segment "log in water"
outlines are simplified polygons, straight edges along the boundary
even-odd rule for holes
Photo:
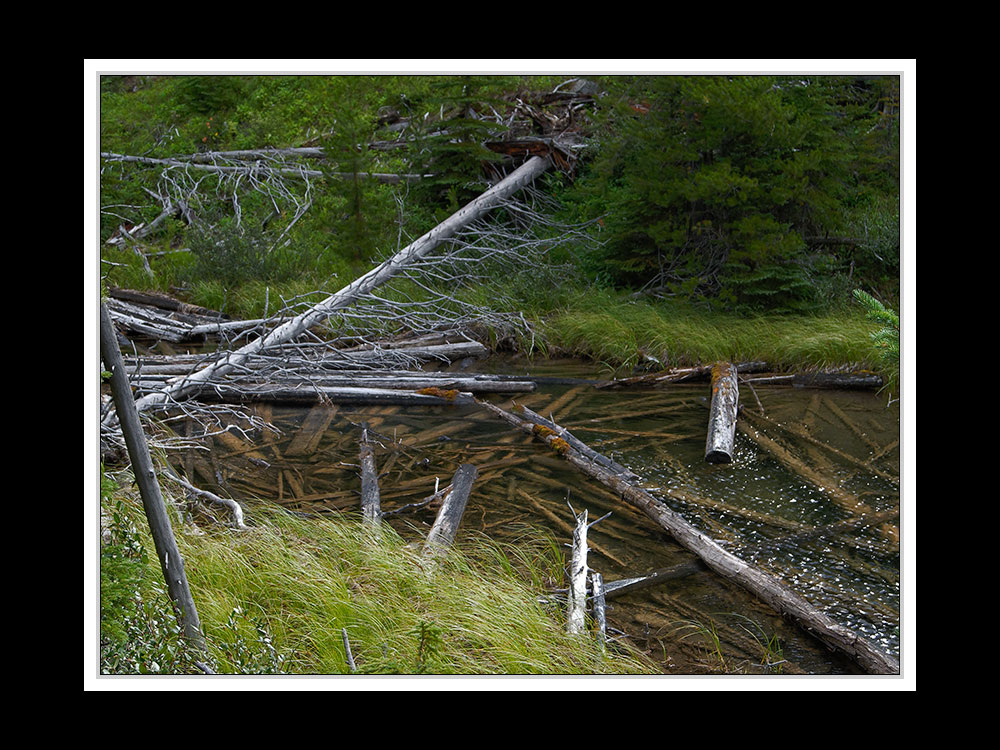
[[[712,397],[706,445],[705,460],[710,463],[732,463],[733,453],[738,403],[737,369],[733,364],[726,362],[719,362],[712,369]]]

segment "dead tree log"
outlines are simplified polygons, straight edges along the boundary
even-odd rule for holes
[[[576,634],[584,631],[586,615],[587,577],[588,568],[587,561],[587,551],[588,513],[585,508],[582,513],[578,515],[574,512],[576,523],[572,539],[572,547],[569,576],[570,580],[568,605],[567,632],[571,634]]]
[[[600,464],[577,453],[564,441],[560,444],[556,435],[538,435],[533,424],[487,402],[479,401],[480,405],[519,429],[546,442],[575,467],[616,492],[625,502],[641,511],[671,534],[680,544],[695,554],[712,570],[746,589],[777,611],[792,618],[805,630],[829,646],[849,656],[868,672],[876,674],[899,674],[899,663],[858,634],[834,621],[773,577],[727,551],[638,484],[613,473]]]
[[[529,184],[549,167],[552,162],[542,157],[533,157],[523,165],[440,224],[378,266],[308,310],[274,329],[268,334],[246,345],[179,382],[160,391],[143,397],[135,404],[139,411],[185,397],[201,383],[211,380],[243,364],[253,355],[296,338],[310,328],[323,322],[338,311],[351,305],[361,297],[395,276],[408,265],[423,258],[461,229],[484,215],[503,201]],[[110,414],[105,420],[113,420]]]
[[[101,355],[106,368],[111,372],[111,389],[136,482],[139,488],[144,509],[168,591],[186,638],[199,649],[204,649],[205,644],[197,611],[184,570],[184,562],[177,546],[172,527],[131,392],[118,344],[115,330],[106,306],[102,303],[100,313],[100,339]]]
[[[713,367],[711,385],[712,395],[706,445],[705,460],[710,463],[732,463],[738,404],[737,369],[732,363],[720,362]]]
[[[454,475],[450,491],[444,498],[433,525],[427,536],[425,544],[425,551],[432,553],[441,551],[452,545],[456,536],[465,508],[478,472],[476,467],[471,464],[462,464]]]
[[[367,423],[363,422],[360,427],[362,431],[359,454],[361,470],[361,506],[364,523],[377,524],[381,521],[380,494],[373,447],[369,440]]]
[[[524,419],[532,423],[536,426],[535,432],[542,436],[546,435],[548,431],[564,441],[572,448],[587,458],[597,462],[616,474],[634,478],[638,478],[629,469],[607,457],[594,451],[566,429],[549,420],[544,418],[527,407],[522,405],[516,405],[513,410]]]

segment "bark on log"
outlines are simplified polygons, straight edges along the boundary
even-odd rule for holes
[[[846,654],[868,672],[876,674],[899,674],[898,662],[849,629],[835,622],[777,580],[722,548],[712,539],[698,530],[645,489],[609,471],[601,465],[578,454],[565,443],[565,448],[553,444],[558,437],[537,435],[531,423],[487,402],[479,401],[480,405],[524,432],[534,435],[556,449],[572,465],[616,492],[625,502],[641,511],[666,530],[684,547],[695,554],[712,570],[743,587],[777,611],[792,618],[805,630],[829,646]]]
[[[705,460],[710,463],[732,463],[738,404],[737,369],[732,363],[720,362],[713,367],[711,384],[712,395],[706,445]]]
[[[466,505],[478,472],[476,467],[471,464],[464,464],[459,467],[454,476],[451,486],[451,491],[445,496],[434,523],[426,538],[425,551],[432,554],[443,550],[452,545],[456,536]]]
[[[269,348],[292,340],[310,328],[324,321],[339,310],[351,305],[360,297],[397,275],[402,268],[426,256],[461,229],[482,216],[530,183],[550,167],[550,161],[541,157],[534,157],[440,224],[384,262],[312,308],[278,327],[265,336],[250,343],[225,358],[197,372],[182,382],[140,399],[136,404],[137,409],[142,410],[185,397],[200,383],[211,380],[241,365],[251,356]]]
[[[118,344],[115,330],[106,306],[102,303],[100,313],[100,349],[105,366],[111,373],[111,389],[136,482],[139,488],[145,513],[168,590],[186,638],[199,649],[206,648],[195,603],[186,578],[183,559],[177,546],[172,527],[131,392]]]

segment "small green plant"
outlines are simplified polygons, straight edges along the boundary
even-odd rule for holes
[[[717,664],[721,671],[729,672],[728,662],[722,651],[720,638],[716,628],[715,622],[710,620],[707,624],[692,620],[682,620],[675,631],[684,633],[682,639],[694,636],[701,636],[704,641],[706,652],[710,659]]]
[[[867,318],[878,325],[878,329],[870,335],[879,361],[885,371],[887,388],[891,391],[898,388],[900,360],[900,318],[896,312],[868,293],[860,289],[855,289],[853,293],[856,300],[865,308]]]
[[[413,671],[417,674],[434,673],[439,667],[438,663],[443,644],[443,629],[434,622],[422,620],[409,633],[418,640],[416,663]]]
[[[198,656],[185,639],[165,590],[159,580],[158,566],[152,565],[142,536],[126,501],[119,494],[120,487],[102,468],[101,479],[102,510],[104,515],[100,563],[100,666],[102,674],[176,674],[193,672]]]
[[[742,629],[749,633],[760,648],[762,654],[760,664],[766,673],[775,674],[780,674],[785,660],[783,656],[783,645],[777,634],[768,635],[760,624],[742,615],[735,615],[746,621],[747,625],[741,625]]]
[[[214,644],[222,653],[220,660],[224,660],[234,673],[259,675],[282,674],[286,672],[285,667],[286,656],[278,651],[273,643],[274,639],[265,621],[260,617],[251,616],[239,607],[234,607],[230,613],[222,635],[214,640]]]

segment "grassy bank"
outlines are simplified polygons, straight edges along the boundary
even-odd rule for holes
[[[797,370],[845,366],[871,369],[875,364],[870,338],[874,328],[861,310],[846,308],[808,315],[747,316],[705,311],[694,306],[637,301],[624,294],[592,289],[575,295],[566,306],[549,312],[539,318],[542,337],[547,345],[571,354],[589,357],[617,369],[649,364],[651,357],[665,367],[708,363],[721,359],[740,361],[763,360],[778,369]]]
[[[562,552],[555,543],[536,536],[510,548],[479,537],[429,566],[419,551],[386,526],[375,536],[352,517],[299,518],[263,503],[250,509],[251,530],[239,533],[215,524],[197,526],[175,520],[175,532],[209,647],[208,663],[221,674],[344,674],[349,672],[342,634],[346,630],[359,674],[631,674],[656,671],[652,666],[624,653],[603,653],[592,638],[569,637],[564,631],[562,607],[539,604],[547,586],[562,581]],[[138,496],[125,475],[115,482],[105,473],[102,496],[106,543],[102,544],[101,631],[101,669],[105,674],[194,673],[199,656],[186,650],[173,621]]]

